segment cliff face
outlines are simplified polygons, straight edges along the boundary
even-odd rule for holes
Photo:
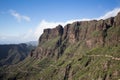
[[[83,46],[88,49],[91,49],[95,47],[111,46],[111,45],[115,46],[115,45],[117,46],[120,41],[120,12],[116,17],[112,17],[105,20],[98,20],[100,21],[95,20],[89,21],[85,21],[75,22],[71,24],[67,24],[64,28],[60,25],[59,24],[56,28],[50,29],[45,29],[43,33],[39,39],[39,45],[34,52],[32,52],[31,56],[38,57],[36,58],[41,58],[45,56],[49,56],[54,57],[52,56],[58,57],[63,53],[66,48],[67,47],[71,44],[75,45],[73,44],[80,42],[84,44],[80,46]]]
[[[30,56],[20,63],[16,65],[8,67],[4,69],[0,69],[0,79],[3,80],[18,80],[16,79],[23,80],[119,80],[120,78],[120,64],[119,66],[120,58],[120,12],[117,16],[109,18],[105,20],[79,21],[75,22],[71,24],[67,24],[67,25],[63,27],[59,25],[52,29],[45,29],[43,33],[40,37],[39,40],[39,44],[36,49],[31,51]],[[7,70],[7,73],[3,73],[6,72]],[[10,74],[13,73],[15,74]]]
[[[52,29],[45,29],[43,33],[39,39],[39,44],[35,51],[34,50],[31,54],[31,56],[38,58],[41,58],[47,56],[55,57],[53,56],[58,57],[59,53],[58,55],[58,48],[61,44],[62,37],[63,33],[63,27],[60,25],[59,24],[56,28]]]
[[[42,35],[40,36],[39,41],[39,45],[42,44],[47,41],[51,39],[53,39],[59,36],[62,36],[63,32],[63,27],[60,25],[59,24],[56,28],[50,29],[45,29]]]

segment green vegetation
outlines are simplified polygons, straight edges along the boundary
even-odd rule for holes
[[[100,36],[102,32],[100,31],[95,30],[94,33],[93,31],[91,35],[94,37],[99,37],[99,34]]]
[[[55,37],[57,38],[51,39],[42,44],[41,46],[45,48],[54,48],[56,44],[60,37]]]
[[[87,52],[88,55],[110,55],[116,57],[120,57],[120,55],[117,53],[120,53],[120,46],[108,46],[104,47],[94,48]]]
[[[65,76],[69,76],[70,77],[65,79],[78,80],[96,80],[103,79],[101,80],[107,79],[107,77],[112,80],[116,80],[120,79],[119,72],[120,72],[119,68],[120,69],[119,61],[115,60],[110,59],[112,58],[106,57],[104,56],[107,55],[111,55],[115,57],[120,57],[119,55],[120,51],[120,46],[102,47],[100,47],[94,48],[90,50],[85,53],[83,53],[87,55],[80,54],[81,53],[78,48],[80,48],[80,43],[78,43],[73,45],[69,45],[66,49],[63,55],[57,60],[56,61],[52,59],[48,58],[44,58],[41,60],[36,59],[32,58],[28,58],[14,67],[14,66],[5,70],[13,72],[16,74],[11,74],[5,78],[8,79],[14,79],[16,78],[21,80],[25,80],[26,78],[30,80],[36,80],[40,79],[45,80],[64,80]],[[68,73],[67,75],[68,65],[71,66],[69,70],[69,75]],[[89,56],[91,55],[104,55],[102,56]],[[79,51],[79,57],[78,54]],[[73,54],[75,55],[72,55]]]

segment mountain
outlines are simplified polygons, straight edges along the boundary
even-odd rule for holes
[[[67,25],[63,27],[59,25],[52,29],[45,29],[43,33],[40,37],[39,39],[39,43],[36,49],[32,50],[30,54],[26,59],[21,62],[17,64],[2,68],[0,71],[0,79],[3,80],[119,80],[120,78],[120,64],[119,66],[120,58],[120,13],[118,13],[118,15],[114,17],[109,18],[105,20],[100,20],[82,21],[78,21],[71,24],[67,24]]]
[[[36,41],[30,41],[25,43],[28,45],[31,46],[37,46],[38,44],[38,42]]]
[[[15,64],[25,59],[33,48],[35,48],[33,46],[29,46],[26,44],[23,43],[19,44],[10,44],[0,45],[0,66],[8,65]]]

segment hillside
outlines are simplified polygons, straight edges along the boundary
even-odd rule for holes
[[[109,18],[105,20],[80,21],[69,24],[63,27],[59,25],[52,29],[45,29],[43,33],[40,37],[39,40],[39,44],[36,49],[31,51],[31,53],[26,59],[21,62],[17,64],[12,66],[6,67],[0,71],[1,73],[0,79],[3,80],[8,80],[6,79],[13,80],[119,80],[120,78],[120,64],[119,66],[120,58],[120,13],[118,13],[118,15],[114,17]]]
[[[25,59],[33,48],[35,48],[31,45],[27,45],[23,43],[21,44],[8,44],[0,45],[0,65],[1,67],[5,65],[8,65],[15,64]]]

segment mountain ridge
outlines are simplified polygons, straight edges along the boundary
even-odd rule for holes
[[[119,41],[120,43],[120,39],[116,40],[114,36],[112,36],[113,38],[113,40],[111,39],[107,40],[109,39],[106,39],[106,36],[110,34],[107,33],[107,30],[113,26],[113,27],[115,26],[119,26],[120,24],[119,19],[120,21],[120,13],[118,13],[118,14],[115,18],[113,17],[109,18],[105,20],[101,20],[103,19],[96,21],[98,20],[86,21],[74,22],[71,24],[66,24],[68,25],[64,26],[64,28],[60,25],[59,24],[56,28],[50,29],[45,29],[43,33],[40,37],[39,39],[39,43],[38,47],[45,42],[49,41],[51,39],[58,37],[60,37],[58,41],[57,43],[56,41],[56,46],[59,46],[62,41],[66,39],[68,43],[72,44],[76,42],[82,41],[86,41],[85,42],[86,47],[91,48],[99,45],[100,46],[108,45],[112,42],[110,41],[113,41],[113,46],[114,45],[116,44],[116,46]],[[115,36],[119,38],[119,35],[117,35]],[[77,27],[77,26],[81,26],[82,27]],[[91,34],[93,35],[88,35]]]
[[[9,65],[15,64],[25,59],[29,54],[31,50],[35,48],[34,46],[25,44],[26,43],[21,43],[19,44],[1,44],[0,47],[0,66]]]

